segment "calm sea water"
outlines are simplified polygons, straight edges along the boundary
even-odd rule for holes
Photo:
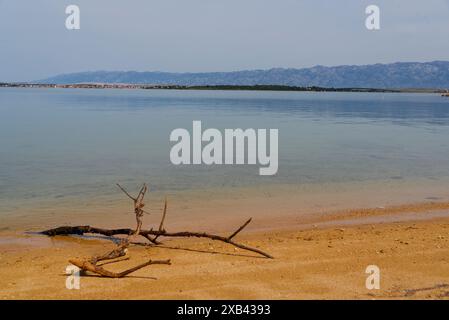
[[[150,182],[154,190],[173,192],[187,190],[214,189],[264,185],[268,186],[397,179],[434,178],[449,177],[449,99],[431,94],[312,93],[282,92],[208,91],[129,90],[26,89],[0,88],[0,210],[6,211],[24,200],[59,199],[70,197],[91,197],[97,195],[117,194],[114,184],[118,182],[129,185]],[[191,129],[193,120],[201,120],[204,128],[279,128],[279,171],[275,177],[258,176],[258,166],[173,166],[169,160],[169,133],[179,127]]]

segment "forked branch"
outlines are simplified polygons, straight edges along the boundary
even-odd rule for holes
[[[251,218],[247,221],[228,237],[206,233],[207,232],[192,232],[188,231],[174,232],[169,232],[165,230],[140,230],[139,234],[147,239],[151,236],[160,237],[188,237],[207,238],[212,240],[225,242],[241,249],[257,253],[267,258],[273,258],[271,255],[259,249],[244,245],[233,240],[233,238],[247,226],[251,220]],[[99,234],[107,236],[124,235],[133,235],[135,230],[129,229],[105,229],[88,226],[63,226],[57,228],[46,230],[41,233],[49,236],[64,235],[74,235],[95,234]]]
[[[134,211],[136,218],[137,225],[135,230],[127,228],[117,229],[105,229],[88,226],[63,226],[41,232],[43,234],[48,236],[69,235],[99,234],[110,237],[117,235],[124,235],[128,237],[121,241],[114,250],[102,255],[83,260],[79,259],[70,259],[69,262],[83,270],[92,272],[105,277],[120,278],[147,266],[154,264],[170,264],[170,260],[151,260],[124,271],[117,273],[109,271],[97,264],[101,261],[108,260],[112,260],[126,255],[129,244],[128,238],[133,235],[139,235],[156,245],[161,244],[157,241],[161,237],[190,237],[205,238],[230,244],[240,249],[256,253],[267,258],[273,258],[271,255],[259,249],[248,246],[233,240],[253,219],[249,219],[228,236],[223,236],[202,232],[180,231],[182,232],[168,232],[164,227],[167,211],[168,200],[165,199],[162,217],[157,230],[142,230],[142,218],[144,213],[148,213],[143,210],[144,205],[144,197],[149,188],[144,183],[137,196],[133,196],[124,188],[120,184],[116,184],[124,194],[133,201]],[[119,261],[111,261],[108,263],[114,263]]]
[[[145,205],[143,201],[146,193],[148,189],[146,184],[144,183],[139,192],[137,196],[135,197],[129,194],[129,192],[119,184],[117,182],[117,185],[129,198],[133,200],[134,206],[134,211],[137,225],[134,234],[139,234],[141,227],[143,222],[142,221],[143,213],[148,213],[143,210],[143,208]]]
[[[146,262],[129,269],[123,271],[118,273],[113,272],[107,270],[102,267],[95,264],[88,260],[70,259],[69,262],[84,271],[89,271],[95,273],[104,277],[115,278],[121,278],[140,269],[150,265],[157,264],[162,264],[171,265],[170,260],[150,260]]]
[[[113,272],[109,271],[98,265],[98,262],[108,260],[112,260],[126,255],[129,244],[128,239],[123,239],[117,246],[117,248],[103,255],[98,256],[94,256],[88,259],[70,259],[69,262],[84,271],[89,271],[97,274],[104,277],[116,278],[120,278],[125,276],[140,269],[152,264],[170,264],[170,260],[150,260],[144,263],[138,265],[134,267],[123,271],[118,273]],[[118,261],[112,261],[110,263],[120,262]]]

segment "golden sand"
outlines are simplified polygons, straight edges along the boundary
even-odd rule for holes
[[[326,215],[303,215],[300,221],[295,217],[286,215],[281,219],[265,216],[257,225],[238,235],[238,240],[246,244],[263,249],[273,255],[276,259],[265,259],[220,242],[201,239],[184,239],[166,240],[162,247],[130,246],[130,260],[107,266],[111,270],[120,271],[150,259],[172,259],[172,265],[150,266],[122,279],[108,279],[92,275],[81,278],[81,289],[68,290],[65,285],[66,280],[65,271],[69,258],[89,256],[102,253],[114,247],[108,240],[61,237],[51,238],[9,230],[0,233],[0,298],[7,299],[231,299],[449,299],[449,202],[421,202],[419,203],[360,209],[337,210]],[[378,265],[381,274],[380,289],[368,290],[365,285],[367,275],[365,271],[368,265]],[[237,226],[240,221],[231,219]],[[254,210],[262,209],[253,205]]]

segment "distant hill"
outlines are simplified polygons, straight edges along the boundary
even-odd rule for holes
[[[361,65],[349,65],[330,67],[321,66],[299,69],[291,69],[277,68],[266,70],[252,70],[229,72],[183,73],[121,71],[103,71],[85,72],[59,75],[39,81],[39,83],[64,84],[87,83],[116,83],[195,86],[214,85],[275,85],[298,86],[302,87],[313,86],[333,88],[449,88],[449,61],[435,61],[433,62],[417,63],[413,62],[385,64]]]

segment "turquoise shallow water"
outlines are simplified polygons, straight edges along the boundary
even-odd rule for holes
[[[22,201],[62,201],[69,198],[104,196],[117,194],[114,184],[118,182],[129,185],[150,182],[154,191],[169,192],[260,186],[292,185],[381,180],[412,180],[418,178],[440,179],[449,177],[449,99],[430,94],[319,93],[280,92],[215,91],[133,90],[31,89],[0,88],[0,214],[16,207]],[[201,120],[204,128],[279,128],[279,170],[277,176],[258,176],[258,166],[173,166],[169,160],[170,143],[169,135],[172,130],[179,127],[191,129],[193,120]]]

